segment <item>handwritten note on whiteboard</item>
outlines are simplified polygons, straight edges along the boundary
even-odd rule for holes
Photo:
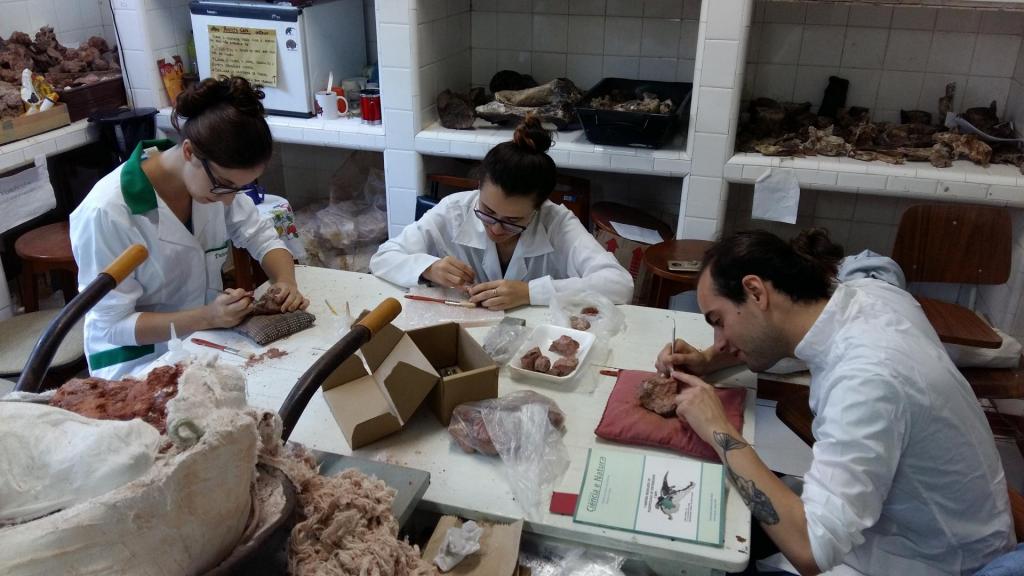
[[[276,88],[278,80],[276,31],[272,29],[263,29],[244,27],[208,25],[211,76],[217,78],[224,76],[242,76],[254,84]]]

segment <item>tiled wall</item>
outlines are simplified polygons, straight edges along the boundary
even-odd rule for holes
[[[420,0],[417,4],[416,48],[419,60],[418,92],[421,96],[421,127],[426,127],[437,120],[435,100],[438,93],[446,89],[462,92],[468,90],[471,76],[470,29],[472,20],[469,0]]]
[[[506,69],[532,74],[539,83],[559,77],[568,77],[585,90],[605,76],[671,81],[692,81],[696,54],[700,0],[474,0],[472,17],[473,85],[486,86],[495,72]]]
[[[14,31],[27,32],[32,38],[41,26],[53,26],[59,43],[74,48],[92,36],[102,36],[112,45],[117,42],[113,30],[108,0],[0,0],[0,34],[5,40]]]
[[[1024,30],[1024,13],[1012,11],[818,2],[776,2],[764,0],[756,2],[751,40],[748,46],[748,69],[744,85],[744,98],[764,96],[780,100],[809,101],[817,107],[830,75],[838,75],[851,81],[846,104],[871,107],[875,120],[895,121],[900,109],[920,109],[935,112],[946,83],[957,82],[955,109],[986,105],[995,99],[1001,114],[1005,111]]]

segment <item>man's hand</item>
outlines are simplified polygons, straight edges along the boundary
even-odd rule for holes
[[[278,292],[274,299],[279,306],[281,312],[292,312],[298,310],[305,310],[309,304],[309,300],[303,296],[294,282],[280,281],[273,284],[269,289],[277,289]]]
[[[477,284],[470,289],[470,301],[491,310],[504,310],[530,304],[529,284],[524,281],[499,280]]]
[[[715,432],[726,433],[741,437],[734,429],[726,417],[724,408],[719,398],[715,393],[715,388],[698,377],[674,370],[670,375],[684,385],[676,399],[677,405],[676,412],[678,417],[686,421],[695,432],[706,442],[713,445]]]
[[[668,344],[663,348],[656,359],[655,367],[660,374],[669,374],[675,370],[685,371],[691,374],[702,375],[707,372],[709,360],[706,354],[690,345],[682,339],[677,339],[674,343],[673,350],[669,350]]]
[[[237,325],[253,310],[254,302],[250,293],[244,290],[235,288],[226,290],[205,306],[206,310],[205,316],[209,319],[209,323],[215,328],[229,328]]]
[[[450,288],[457,287],[472,283],[475,278],[475,272],[469,265],[451,256],[448,256],[436,261],[422,273],[422,277],[432,282],[437,285]]]

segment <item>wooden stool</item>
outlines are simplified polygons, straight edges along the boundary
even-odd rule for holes
[[[43,226],[30,231],[19,237],[15,243],[15,252],[23,262],[22,279],[22,301],[26,312],[38,311],[38,294],[35,276],[51,271],[65,272],[70,276],[59,279],[66,303],[70,301],[77,293],[77,275],[78,269],[72,253],[68,221]]]
[[[611,224],[611,221],[645,228],[657,230],[663,240],[668,240],[673,237],[670,226],[650,215],[633,207],[611,202],[598,202],[591,207],[590,215],[595,227],[612,234],[619,235]]]
[[[652,274],[650,289],[648,293],[648,305],[657,308],[667,309],[671,296],[683,292],[696,289],[699,276],[698,272],[682,272],[668,271],[668,261],[673,260],[685,261],[690,260],[702,260],[705,252],[713,243],[709,241],[699,240],[669,240],[653,246],[645,251],[644,258],[645,264]]]

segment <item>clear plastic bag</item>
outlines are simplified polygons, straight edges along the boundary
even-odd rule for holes
[[[490,455],[498,454],[503,461],[510,486],[526,517],[535,520],[539,518],[551,487],[569,466],[568,454],[562,439],[561,430],[565,416],[552,399],[532,391],[520,391],[499,398],[463,404],[455,408],[448,431],[466,452],[478,451]]]
[[[599,340],[606,341],[623,330],[626,324],[623,312],[605,296],[594,292],[585,292],[577,294],[562,294],[556,293],[552,296],[550,309],[552,318],[552,323],[559,326],[568,327],[589,332],[595,335]]]
[[[488,332],[482,346],[484,350],[496,364],[501,365],[507,364],[512,358],[530,332],[521,319],[506,317]]]
[[[612,553],[594,549],[588,549],[548,541],[536,542],[524,539],[520,549],[519,564],[530,569],[532,576],[624,576],[622,569],[625,559]]]

